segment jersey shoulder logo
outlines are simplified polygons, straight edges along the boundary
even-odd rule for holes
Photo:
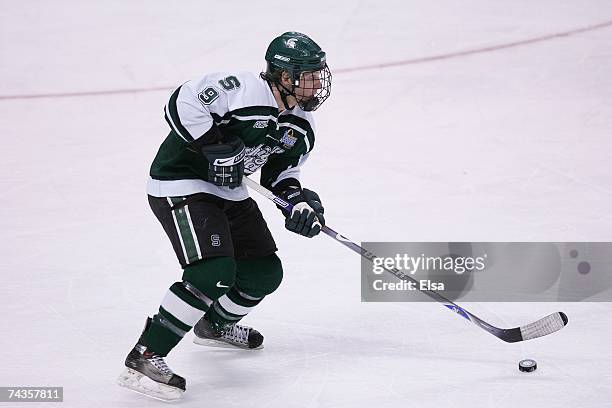
[[[280,141],[285,149],[289,149],[293,147],[298,139],[298,138],[294,136],[294,132],[293,129],[287,129],[284,133],[280,140]]]

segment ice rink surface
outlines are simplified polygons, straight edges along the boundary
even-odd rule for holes
[[[0,256],[2,321],[0,386],[64,386],[65,407],[154,407],[163,404],[117,387],[115,380],[148,315],[154,314],[168,286],[181,276],[172,250],[146,202],[145,187],[149,164],[168,130],[161,111],[174,87],[203,73],[221,70],[261,71],[268,41],[287,30],[309,33],[327,52],[333,75],[332,97],[317,111],[317,145],[303,172],[302,184],[321,193],[329,226],[358,241],[610,241],[612,237],[612,74],[612,25],[612,4],[608,1],[386,1],[341,1],[313,4],[280,2],[34,1],[0,3],[0,123],[1,179]],[[244,320],[266,335],[265,349],[257,352],[210,350],[191,344],[192,333],[167,357],[170,366],[189,381],[183,407],[531,407],[612,407],[612,358],[608,336],[612,335],[612,309],[609,303],[485,303],[465,305],[493,324],[514,327],[561,309],[569,315],[569,325],[557,334],[522,344],[505,344],[433,303],[360,303],[360,258],[325,236],[310,240],[285,232],[281,215],[271,204],[256,196],[275,236],[286,274],[282,286]],[[540,368],[530,375],[519,372],[516,365],[521,358],[537,359]]]

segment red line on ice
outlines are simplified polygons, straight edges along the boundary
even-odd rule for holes
[[[609,21],[585,27],[562,32],[545,35],[528,39],[456,52],[391,62],[378,64],[335,69],[333,74],[354,72],[375,69],[381,69],[400,66],[417,64],[449,59],[496,51],[570,36],[607,27],[612,26],[612,21]],[[34,99],[91,96],[112,95],[142,93],[158,91],[168,91],[172,89],[172,86],[155,86],[157,87],[92,91],[37,94],[11,95],[0,95],[0,100]]]
[[[585,32],[607,27],[612,26],[612,21],[602,23],[568,31],[551,34],[513,42],[483,47],[470,50],[461,51],[450,53],[412,59],[372,65],[361,66],[352,68],[336,69],[334,73],[338,72],[342,73],[367,70],[372,69],[379,69],[398,66],[416,64],[448,59],[484,53],[531,44],[574,35]]]

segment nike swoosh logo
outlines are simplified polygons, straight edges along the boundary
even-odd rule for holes
[[[220,282],[222,281],[218,281],[216,284],[217,287],[222,288],[229,288],[229,286],[224,285]]]
[[[223,165],[227,163],[231,162],[235,159],[231,158],[233,159],[219,160],[217,162],[218,165]]]

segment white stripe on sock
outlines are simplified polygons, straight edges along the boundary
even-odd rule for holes
[[[171,291],[169,289],[161,303],[162,307],[183,323],[191,327],[193,327],[204,314],[205,312],[190,305],[184,301]]]
[[[245,315],[249,313],[252,307],[246,307],[239,305],[235,303],[225,295],[224,295],[218,299],[219,304],[223,307],[224,310],[230,313],[237,315]]]

